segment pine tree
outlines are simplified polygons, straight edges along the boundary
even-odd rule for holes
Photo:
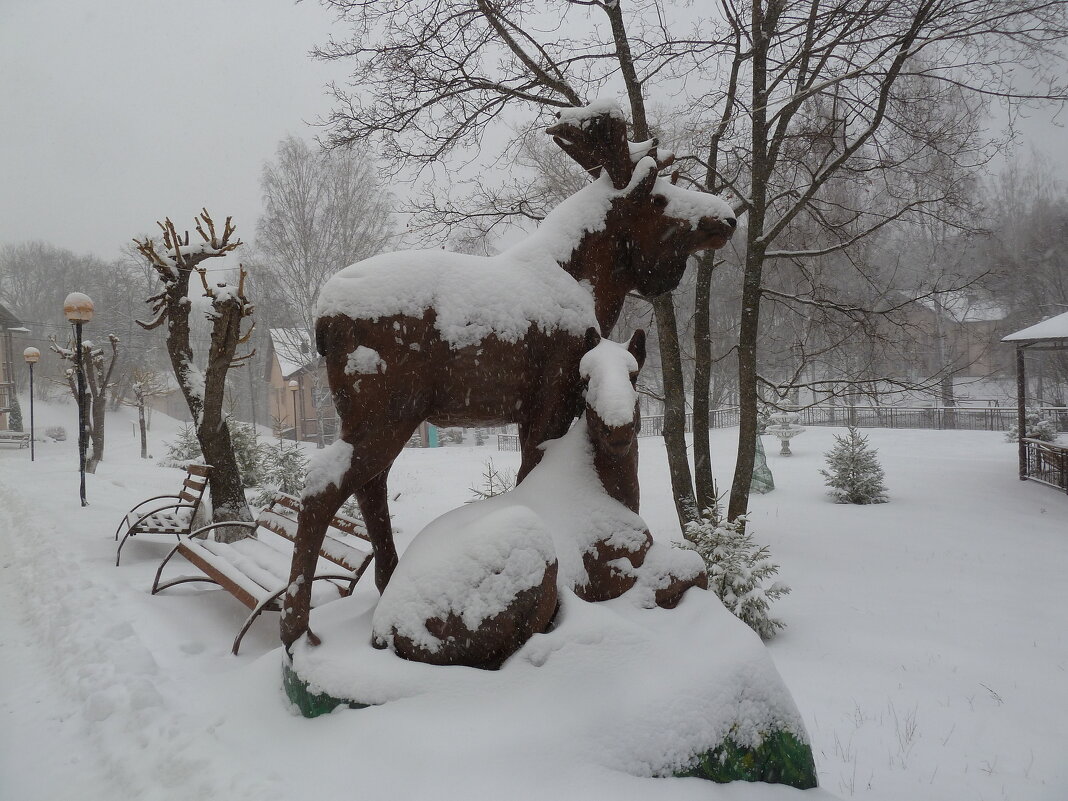
[[[487,499],[508,492],[516,487],[516,471],[498,470],[491,459],[484,464],[482,487],[469,487],[473,497],[469,502]]]
[[[165,442],[164,445],[167,449],[167,455],[161,462],[162,466],[184,468],[188,463],[200,462],[203,458],[195,430],[191,424],[187,424],[178,430],[176,438],[173,442]]]
[[[1059,435],[1056,425],[1053,421],[1043,418],[1039,409],[1028,409],[1025,413],[1025,438],[1038,440],[1050,443],[1056,442]],[[1013,424],[1006,434],[1006,441],[1016,443],[1019,437],[1017,424]]]
[[[263,458],[262,481],[259,493],[252,499],[253,503],[261,507],[269,504],[274,493],[280,492],[299,497],[303,489],[309,461],[302,448],[296,443],[291,444],[280,440],[277,448],[271,447],[263,447]]]
[[[17,395],[12,395],[12,405],[9,416],[9,430],[17,432],[24,432],[24,426],[22,412]]]
[[[265,451],[273,450],[260,444],[255,427],[249,423],[239,422],[227,414],[225,421],[226,425],[229,430],[233,450],[241,476],[242,485],[245,489],[261,486],[264,482],[264,461]]]
[[[877,461],[877,451],[869,446],[867,437],[861,435],[855,427],[849,427],[847,436],[835,435],[836,445],[825,456],[830,470],[819,470],[827,485],[831,487],[830,493],[838,503],[864,504],[882,503],[887,501],[883,470]]]
[[[696,551],[704,560],[709,576],[709,589],[716,593],[728,610],[758,633],[764,639],[769,639],[786,626],[782,621],[770,616],[770,606],[773,601],[790,592],[790,587],[782,582],[770,581],[779,572],[779,566],[771,562],[768,546],[757,546],[746,526],[745,516],[740,516],[734,521],[725,521],[716,509],[707,509],[698,520],[688,523],[683,534],[687,541],[676,546]]]
[[[243,486],[247,488],[261,485],[264,481],[263,467],[264,447],[259,442],[254,428],[251,424],[239,422],[228,416],[226,422]],[[185,424],[178,432],[175,441],[164,443],[167,448],[167,457],[161,461],[162,466],[184,468],[187,464],[204,460],[196,430],[192,424]]]

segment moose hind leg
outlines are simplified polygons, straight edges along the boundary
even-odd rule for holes
[[[380,593],[384,590],[398,563],[398,557],[394,542],[388,504],[387,480],[389,471],[388,467],[356,490],[355,494],[374,549],[375,561],[375,582]]]

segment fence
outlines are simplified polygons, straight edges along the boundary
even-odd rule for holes
[[[725,407],[720,409],[711,410],[709,414],[709,429],[725,428],[738,425],[739,421],[739,407]],[[641,417],[641,427],[639,436],[662,436],[664,415]],[[687,414],[685,420],[685,433],[693,433],[693,414]]]
[[[853,426],[859,428],[946,429],[993,431],[1007,431],[1017,424],[1017,407],[918,407],[821,405],[798,410],[798,422],[805,426]],[[708,429],[735,427],[739,422],[739,407],[725,407],[710,412]],[[1042,407],[1039,411],[1045,419],[1053,420],[1061,432],[1068,432],[1068,407]],[[663,436],[663,415],[641,417],[640,436]],[[520,451],[518,436],[498,434],[498,451]],[[693,432],[693,415],[686,414],[685,433]]]
[[[1025,439],[1026,457],[1026,478],[1068,491],[1068,447],[1060,446],[1033,439]]]
[[[798,411],[799,423],[806,426],[853,426],[859,428],[934,429],[981,430],[988,431],[1007,431],[1017,423],[1017,407],[985,407],[981,408],[947,407],[844,406],[814,406]],[[1060,431],[1068,431],[1068,407],[1045,407],[1040,410],[1045,417],[1054,421]]]

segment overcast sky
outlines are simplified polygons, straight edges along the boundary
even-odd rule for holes
[[[102,0],[98,2],[46,0],[0,0],[0,244],[40,239],[77,251],[112,259],[132,236],[155,230],[154,221],[170,215],[181,230],[204,205],[218,220],[232,214],[240,234],[251,240],[260,210],[259,176],[263,162],[272,156],[279,140],[289,133],[314,138],[310,125],[329,108],[323,87],[340,69],[311,60],[306,53],[326,38],[333,16],[316,3],[287,0]]]
[[[313,123],[329,109],[323,86],[332,78],[344,80],[344,65],[315,62],[306,54],[330,33],[333,15],[313,0],[296,5],[292,0],[65,0],[0,0],[0,245],[38,238],[75,251],[112,259],[133,236],[156,231],[154,221],[170,215],[181,230],[204,205],[218,220],[232,214],[241,235],[251,241],[260,211],[259,176],[264,160],[271,158],[279,140],[290,133],[314,139]],[[1055,158],[1063,175],[1068,158],[1068,135],[1049,124],[1050,113],[1040,112],[1024,128],[1032,142]]]

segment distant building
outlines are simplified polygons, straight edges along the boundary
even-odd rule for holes
[[[267,397],[269,418],[276,435],[307,441],[318,441],[321,435],[324,443],[331,443],[336,436],[338,419],[331,395],[324,362],[314,350],[314,344],[303,329],[289,328],[271,328],[269,332],[265,376],[268,387]],[[296,381],[296,393],[289,385],[291,381]]]
[[[14,403],[16,387],[15,383],[16,365],[13,343],[13,330],[25,331],[20,321],[4,306],[0,303],[0,431],[10,428],[9,413]],[[21,357],[18,364],[22,363]]]

